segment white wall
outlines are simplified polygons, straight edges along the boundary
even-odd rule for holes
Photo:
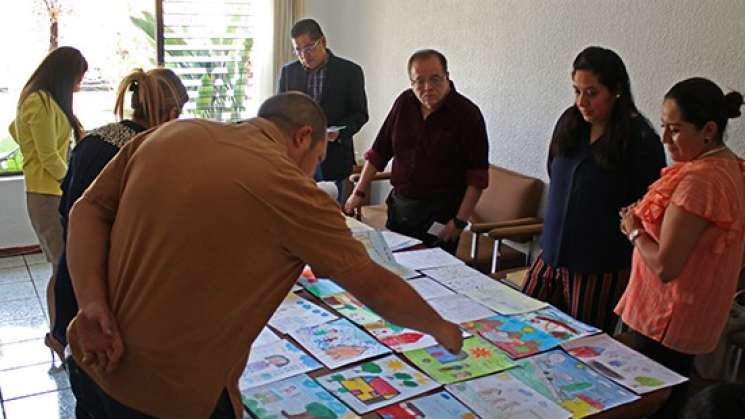
[[[0,177],[0,248],[29,245],[38,243],[27,215],[23,177],[14,176],[16,177]]]
[[[431,47],[440,50],[448,57],[451,76],[458,90],[479,105],[486,119],[490,141],[490,162],[546,180],[545,163],[547,143],[557,117],[573,100],[570,72],[573,59],[587,45],[599,45],[614,49],[624,60],[632,78],[632,89],[641,110],[657,126],[662,95],[676,82],[690,76],[706,76],[724,87],[745,91],[745,0],[579,0],[567,1],[531,0],[306,0],[306,15],[316,18],[323,27],[333,51],[360,64],[364,68],[371,118],[356,139],[358,155],[369,146],[396,96],[407,87],[406,60],[414,50]],[[741,155],[745,155],[745,117],[731,122],[729,144]]]

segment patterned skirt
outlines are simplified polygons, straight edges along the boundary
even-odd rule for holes
[[[539,256],[526,274],[526,279],[522,290],[525,294],[549,303],[579,320],[601,329],[612,336],[620,318],[613,311],[629,282],[630,268],[617,272],[593,273],[576,273],[564,268],[554,268],[548,264]]]

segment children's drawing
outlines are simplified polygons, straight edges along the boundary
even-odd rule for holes
[[[310,280],[302,277],[299,280],[300,284],[310,293],[318,298],[323,298],[334,294],[346,292],[345,290],[339,286],[332,280],[324,278]]]
[[[569,419],[571,414],[549,399],[521,383],[507,372],[504,372],[468,381],[450,384],[445,388],[482,418],[499,419]]]
[[[337,316],[309,301],[290,292],[283,301],[268,322],[270,326],[285,334],[293,330],[305,327],[321,324],[338,318]]]
[[[473,336],[463,341],[463,350],[458,354],[452,354],[440,345],[411,351],[404,353],[407,358],[437,381],[443,384],[470,379],[506,369],[514,366],[510,359],[500,350],[478,336]]]
[[[478,419],[475,413],[470,410],[446,391],[440,391],[440,392],[419,398],[407,401],[380,409],[376,412],[384,419]]]
[[[240,390],[259,386],[295,375],[320,368],[320,364],[288,341],[282,340],[281,341],[255,348],[251,350],[247,364],[239,380],[239,386]]]
[[[639,397],[620,386],[612,382],[583,363],[560,350],[555,350],[521,360],[518,364],[520,368],[516,368],[510,371],[512,375],[539,393],[559,404],[564,408],[572,413],[573,418],[580,418],[616,407],[637,400]]]
[[[494,282],[492,278],[464,264],[460,265],[447,266],[433,269],[424,270],[423,273],[441,284],[457,292],[461,292],[462,290],[484,286]]]
[[[565,350],[603,375],[639,394],[645,394],[666,387],[672,386],[687,381],[686,377],[682,376],[613,339],[605,333],[576,340],[562,344]]]
[[[360,415],[404,400],[436,388],[437,384],[424,374],[411,367],[394,355],[390,355],[380,359],[365,362],[357,366],[316,378],[319,383]]]
[[[509,315],[523,313],[537,310],[546,307],[546,303],[532,298],[506,285],[493,281],[489,284],[481,287],[468,289],[461,292],[463,294],[491,309],[503,315]]]
[[[244,390],[241,393],[243,403],[254,416],[260,419],[352,419],[360,418],[341,402],[305,374],[302,374],[262,386]]]
[[[412,329],[405,328],[386,321],[363,325],[365,329],[373,335],[376,339],[396,352],[403,352],[411,350],[429,347],[437,344],[436,340],[431,336]]]
[[[521,358],[551,349],[559,345],[560,341],[529,324],[512,317],[495,315],[484,319],[462,323],[462,327],[471,332],[477,334],[506,352],[513,358]]]
[[[476,320],[488,317],[494,314],[494,312],[468,297],[461,294],[455,294],[449,296],[434,298],[427,301],[429,305],[445,319],[458,324],[468,321]]]
[[[595,334],[600,333],[600,329],[590,326],[575,319],[552,306],[549,306],[543,309],[518,315],[517,317],[563,342]]]
[[[383,322],[383,319],[348,292],[343,292],[322,298],[323,301],[342,315],[358,325],[362,325],[379,322]]]
[[[290,335],[328,368],[333,369],[358,361],[391,352],[391,351],[354,325],[346,319],[339,319],[325,324],[294,330]]]
[[[454,292],[430,278],[423,277],[413,279],[408,282],[423,299],[427,300],[439,297],[450,296],[454,294]]]
[[[267,327],[263,327],[259,334],[254,340],[251,346],[252,350],[258,347],[263,346],[274,343],[280,341],[280,338],[272,331]]]

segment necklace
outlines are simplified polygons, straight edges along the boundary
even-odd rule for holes
[[[727,149],[727,145],[724,145],[710,150],[701,154],[693,160],[697,160],[717,153]]]

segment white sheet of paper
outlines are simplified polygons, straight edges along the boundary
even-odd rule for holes
[[[276,334],[267,327],[264,327],[256,338],[251,345],[251,349],[253,350],[256,348],[267,345],[272,344],[281,340]]]
[[[287,334],[291,331],[297,329],[316,325],[328,322],[337,319],[338,317],[321,307],[307,300],[292,293],[290,293],[280,305],[268,322],[271,326],[282,333]]]
[[[421,240],[401,234],[396,232],[390,231],[381,231],[383,238],[390,248],[394,252],[398,250],[404,249],[421,244],[422,242]]]
[[[426,276],[431,278],[443,285],[457,292],[460,292],[467,289],[482,287],[490,284],[496,282],[495,280],[466,265],[453,265],[434,269],[430,269],[422,271]]]
[[[429,229],[428,228],[427,234],[433,235],[434,236],[438,236],[440,233],[445,227],[445,225],[441,223],[437,222],[433,222],[433,223]]]
[[[394,257],[400,264],[411,269],[417,270],[421,270],[446,266],[463,265],[463,262],[440,248],[430,248],[428,249],[416,250],[412,251],[395,253]]]
[[[348,364],[391,352],[389,349],[346,319],[339,319],[325,324],[296,330],[290,333],[292,337],[318,360],[330,369],[335,369]]]
[[[479,320],[491,316],[494,312],[466,296],[459,294],[454,294],[446,296],[432,299],[427,301],[435,311],[436,311],[445,319],[458,324],[468,321]]]
[[[506,372],[447,385],[446,389],[454,395],[466,405],[483,418],[508,419],[553,419],[570,418],[571,414],[555,403],[519,381]]]
[[[409,268],[397,262],[390,248],[386,243],[380,231],[373,230],[371,231],[364,231],[354,232],[352,235],[364,245],[371,259],[404,279],[412,278],[421,275]]]
[[[272,344],[262,346],[251,350],[247,364],[239,380],[239,389],[245,389],[262,385],[323,367],[318,362],[287,340],[281,340]]]
[[[408,282],[422,298],[426,300],[455,294],[454,292],[430,278],[422,277],[413,279]]]
[[[373,228],[365,224],[353,217],[347,216],[346,215],[345,219],[347,226],[353,234],[358,232],[367,231],[373,231]]]
[[[680,375],[617,341],[606,334],[590,336],[563,343],[562,347],[573,356],[591,367],[601,374],[638,394],[644,394],[685,382],[689,379]]]
[[[508,286],[492,280],[492,283],[481,287],[467,289],[460,292],[465,295],[491,309],[503,315],[508,315],[524,313],[541,309],[547,306],[547,303],[534,299]]]

